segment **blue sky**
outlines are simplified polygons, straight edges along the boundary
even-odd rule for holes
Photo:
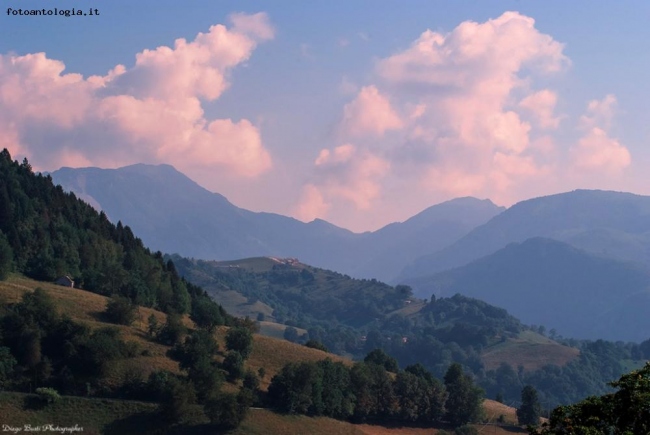
[[[624,190],[648,195],[646,168],[650,161],[647,145],[650,138],[647,70],[650,65],[649,34],[650,3],[644,2],[614,2],[418,1],[399,3],[393,1],[309,2],[52,0],[42,1],[9,0],[2,3],[8,8],[98,8],[98,17],[10,16],[0,12],[0,126],[6,133],[0,145],[9,147],[15,157],[27,156],[37,169],[54,170],[63,165],[116,167],[139,162],[172,164],[205,187],[225,195],[237,205],[254,210],[278,212],[309,221],[317,216],[356,231],[374,229],[389,222],[405,219],[431,205],[458,196],[478,196],[506,206],[529,197],[582,188]],[[174,47],[178,37],[187,40],[184,47]],[[196,39],[199,32],[215,38]],[[136,63],[137,53],[150,52]]]

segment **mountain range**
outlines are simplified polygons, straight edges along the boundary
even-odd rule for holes
[[[305,263],[360,278],[374,278],[394,284],[409,284],[418,297],[450,296],[456,293],[478,298],[507,309],[527,324],[540,324],[571,337],[637,341],[647,339],[648,324],[642,319],[650,306],[650,197],[621,192],[581,190],[525,200],[506,209],[476,198],[457,198],[431,207],[403,222],[390,224],[374,232],[354,233],[319,219],[306,223],[279,214],[254,212],[237,207],[220,194],[209,192],[170,166],[138,164],[118,169],[63,168],[51,174],[54,181],[106,213],[110,219],[130,226],[151,249],[204,260],[230,260],[252,257],[294,257]]]
[[[152,249],[184,256],[212,260],[226,260],[259,256],[295,257],[307,263],[363,278],[373,278],[388,281],[396,277],[406,265],[420,257],[437,251],[454,242],[479,225],[505,210],[489,201],[472,198],[460,198],[430,207],[404,222],[390,224],[374,232],[354,233],[319,219],[306,223],[279,214],[254,212],[237,207],[220,194],[210,192],[170,166],[138,164],[117,169],[84,168],[80,169],[63,168],[51,174],[53,180],[97,208],[103,210],[113,222],[121,221],[130,227]]]
[[[427,275],[464,265],[472,261],[495,252],[513,242],[519,243],[534,237],[544,237],[561,241],[595,254],[620,260],[650,264],[650,197],[620,192],[589,190],[578,190],[571,192],[530,199],[517,203],[489,221],[473,230],[454,243],[435,253],[423,256],[406,267],[400,275],[401,279]]]

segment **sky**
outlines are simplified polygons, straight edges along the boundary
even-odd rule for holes
[[[1,0],[0,17],[0,145],[18,159],[26,157],[37,171],[52,171],[64,166],[114,168],[137,163],[170,164],[209,190],[223,194],[238,207],[293,216],[306,222],[319,218],[360,233],[404,220],[430,206],[457,197],[472,196],[508,206],[525,199],[583,188],[650,193],[650,85],[647,78],[650,65],[650,3],[642,1],[614,2],[596,1],[348,1],[344,2],[163,0]],[[15,9],[62,10],[98,11],[100,15],[70,16],[14,15]]]

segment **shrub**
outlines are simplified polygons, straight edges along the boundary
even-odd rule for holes
[[[114,296],[108,303],[104,314],[108,321],[117,324],[130,326],[135,320],[137,312],[137,307],[130,299],[119,296]]]
[[[311,339],[305,343],[305,346],[311,348],[319,350],[326,352],[328,352],[328,350],[326,346],[317,340]]]
[[[42,387],[36,389],[36,393],[39,397],[43,403],[49,404],[54,403],[60,400],[62,398],[59,394],[55,389],[51,388],[46,388]]]

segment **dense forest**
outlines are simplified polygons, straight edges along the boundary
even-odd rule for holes
[[[77,287],[107,296],[118,295],[128,298],[135,304],[155,308],[167,313],[188,314],[194,307],[212,302],[204,291],[180,278],[172,262],[165,262],[160,252],[151,253],[128,227],[119,222],[114,226],[103,212],[98,213],[89,205],[52,183],[51,177],[34,173],[26,158],[21,164],[12,160],[6,148],[0,154],[0,278],[13,270],[37,280],[51,282],[62,276],[70,276]],[[231,320],[221,309],[221,323]]]

